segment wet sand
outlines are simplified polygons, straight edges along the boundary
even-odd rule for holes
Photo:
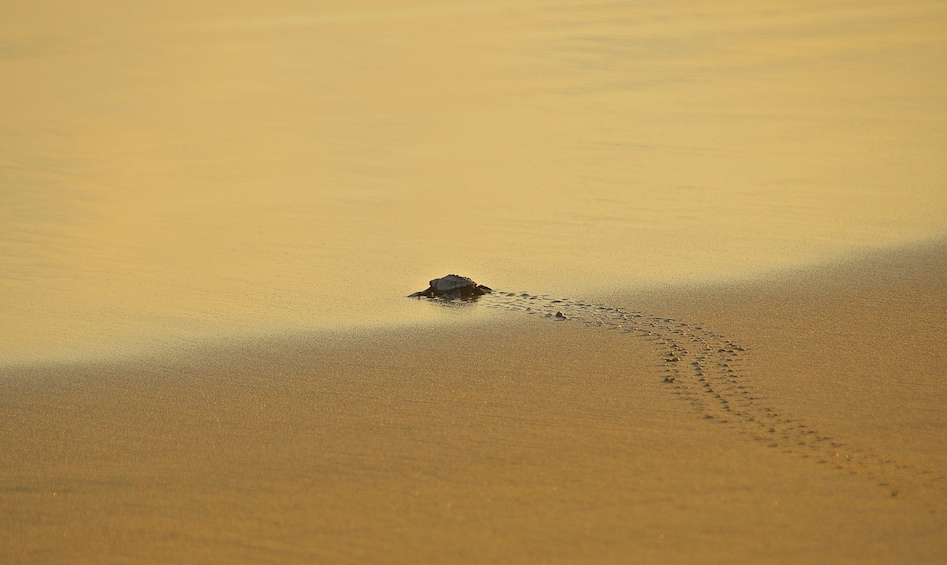
[[[854,249],[908,244],[947,235],[947,112],[947,3],[935,1],[756,2],[631,2],[414,0],[238,3],[142,0],[125,4],[12,2],[0,24],[0,165],[0,363],[79,359],[147,350],[150,344],[219,337],[242,331],[385,324],[393,320],[432,321],[430,316],[385,293],[365,293],[355,302],[348,295],[369,280],[417,291],[431,277],[455,270],[495,284],[568,296],[673,281],[741,278],[817,262]]]
[[[457,326],[331,333],[205,348],[138,361],[7,369],[0,383],[0,560],[5,562],[596,563],[942,563],[947,557],[947,383],[947,355],[939,341],[947,329],[947,254],[942,244],[892,254],[875,254],[838,264],[727,287],[663,289],[598,299],[614,311],[588,302],[549,303],[540,298],[498,296],[475,307],[502,306],[494,318]],[[560,322],[533,314],[560,306],[572,319]],[[532,311],[507,311],[532,302]],[[624,315],[622,328],[606,329]]]

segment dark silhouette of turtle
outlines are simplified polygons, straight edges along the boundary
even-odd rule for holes
[[[446,300],[460,299],[464,300],[475,299],[485,294],[491,293],[492,289],[483,285],[479,285],[469,278],[453,274],[449,274],[443,277],[434,279],[429,282],[430,287],[425,290],[413,293],[408,297],[419,297],[440,298]]]

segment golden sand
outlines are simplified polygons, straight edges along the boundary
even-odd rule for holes
[[[939,0],[589,2],[582,0],[343,0],[60,2],[11,0],[0,12],[0,563],[206,562],[343,563],[947,563],[945,391],[947,164],[947,4]],[[449,271],[504,290],[465,307],[451,308],[403,297]]]
[[[0,18],[0,276],[0,363],[137,353],[156,341],[186,341],[251,329],[262,331],[430,319],[396,299],[453,270],[504,287],[570,295],[669,281],[731,278],[813,263],[862,247],[888,247],[946,235],[947,207],[943,163],[947,162],[947,5],[939,1],[846,0],[669,2],[399,0],[234,2],[142,0],[132,3],[11,1]],[[383,280],[394,292],[348,294]]]
[[[3,379],[0,550],[6,562],[67,562],[534,563],[698,562],[703,563],[939,563],[947,556],[946,387],[947,356],[937,342],[945,329],[947,279],[943,246],[895,257],[878,257],[738,288],[662,292],[622,299],[627,307],[711,331],[743,350],[732,364],[751,393],[750,412],[778,411],[775,434],[736,417],[727,422],[705,417],[715,401],[687,397],[703,384],[684,370],[668,384],[664,337],[639,335],[509,311],[486,325],[325,334],[202,350],[161,360],[24,369]],[[789,443],[780,435],[796,425],[815,432]],[[827,461],[821,445],[839,454]]]

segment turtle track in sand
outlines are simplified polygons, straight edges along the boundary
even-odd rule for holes
[[[663,384],[674,394],[690,404],[698,415],[710,423],[728,426],[773,449],[873,481],[894,497],[910,482],[916,491],[934,487],[944,488],[947,479],[944,475],[900,463],[868,449],[845,442],[813,428],[796,418],[767,405],[767,401],[746,370],[747,350],[731,340],[702,326],[689,324],[670,318],[648,316],[642,313],[583,301],[495,290],[493,294],[483,297],[481,303],[490,308],[523,312],[561,322],[569,322],[629,334],[652,342],[662,373]]]

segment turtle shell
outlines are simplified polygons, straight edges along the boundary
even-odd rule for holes
[[[441,298],[446,300],[461,299],[474,299],[485,294],[492,292],[491,288],[485,286],[476,284],[472,279],[454,274],[450,274],[443,277],[430,280],[428,289],[411,294],[410,297],[418,297]]]
[[[444,277],[431,280],[429,284],[436,294],[444,293],[448,293],[452,291],[467,288],[476,288],[476,284],[472,279],[454,274],[449,274]]]

